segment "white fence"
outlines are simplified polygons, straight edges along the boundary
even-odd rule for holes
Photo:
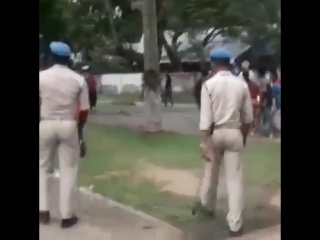
[[[104,93],[113,94],[118,94],[131,92],[138,92],[141,90],[142,80],[142,73],[130,73],[128,74],[105,74],[98,77],[99,81],[99,85],[98,87],[100,92]],[[193,87],[195,82],[199,77],[199,73],[188,73],[181,72],[177,73],[170,73],[170,75],[172,82],[173,91],[176,92],[190,91]],[[165,76],[162,76],[162,84],[165,80]]]

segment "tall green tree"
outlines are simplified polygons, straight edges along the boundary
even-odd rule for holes
[[[198,52],[199,57],[204,56],[204,48],[220,34],[236,36],[245,30],[248,36],[245,40],[250,44],[263,46],[270,42],[279,49],[280,45],[278,39],[280,39],[279,29],[271,28],[275,22],[280,23],[279,11],[280,7],[278,0],[244,0],[240,1],[228,0],[156,0],[157,10],[157,21],[159,57],[164,46],[173,68],[178,69],[181,65],[181,56],[178,52],[180,44],[178,40],[181,35],[187,32],[191,40],[196,36],[203,35],[202,39],[195,41],[191,41],[195,52]],[[40,31],[47,39],[58,39],[65,38],[69,40],[77,51],[81,51],[85,57],[107,53],[120,56],[125,59],[131,65],[136,64],[142,71],[143,65],[143,55],[128,47],[128,43],[139,42],[142,34],[142,25],[141,0],[79,0],[75,1],[69,0],[40,0],[40,9],[39,13]],[[163,34],[169,29],[172,39],[169,43]]]
[[[47,0],[40,0],[39,3],[39,34],[42,34],[43,38],[46,39],[57,39],[62,37],[66,34],[67,28],[67,24],[64,17],[64,11],[63,7],[64,3],[64,0],[57,0],[53,1]]]
[[[165,13],[167,21],[166,29],[172,31],[172,41],[171,46],[165,46],[170,60],[181,61],[178,50],[180,44],[178,41],[179,37],[184,33],[188,33],[189,39],[193,49],[200,59],[204,60],[206,58],[204,50],[206,46],[216,38],[220,34],[230,35],[234,36],[238,34],[237,28],[240,26],[244,26],[249,23],[249,18],[243,14],[240,10],[242,2],[229,0],[176,0],[174,1],[165,1]],[[174,56],[169,57],[169,53],[174,54]],[[201,39],[197,38],[201,35]]]
[[[247,34],[244,38],[244,40],[254,47],[257,51],[262,53],[266,53],[270,50],[276,54],[278,60],[280,59],[281,45],[280,46],[281,32],[281,17],[280,0],[247,0],[250,4],[243,10],[250,18],[249,23],[246,25],[245,30]]]

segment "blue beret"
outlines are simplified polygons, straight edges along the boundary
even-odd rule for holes
[[[210,52],[210,61],[213,62],[216,60],[223,59],[231,59],[231,54],[227,51],[223,49],[215,49]]]
[[[57,55],[59,56],[66,57],[70,57],[71,53],[71,51],[70,47],[66,44],[62,42],[51,42],[50,45],[50,49],[52,53]]]

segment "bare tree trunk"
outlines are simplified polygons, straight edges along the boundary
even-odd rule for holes
[[[157,39],[157,21],[156,0],[143,0],[142,12],[143,18],[144,45],[144,71],[152,70],[159,74],[159,55]],[[157,132],[162,130],[162,121],[161,117],[159,97],[158,88],[152,89],[145,85],[145,108],[147,120],[146,125],[146,132]]]
[[[146,131],[151,133],[158,132],[162,130],[162,123],[160,107],[159,100],[159,96],[158,92],[153,91],[148,88],[145,88],[145,97],[144,95],[145,103],[145,108],[146,122],[145,129]]]
[[[165,38],[164,33],[165,32],[158,32],[158,34],[162,34],[159,36],[159,40],[162,41],[164,47],[167,53],[168,58],[170,59],[171,69],[171,70],[175,70],[180,71],[182,66],[181,65],[181,60],[177,54],[176,51],[174,51],[172,46],[169,45]]]
[[[108,13],[108,17],[110,25],[112,35],[113,39],[115,45],[118,45],[118,38],[117,34],[115,30],[113,18],[114,16],[114,10],[113,10],[111,5],[110,0],[106,0],[105,5],[106,3],[106,8]]]

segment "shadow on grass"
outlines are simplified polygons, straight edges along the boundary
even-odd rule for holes
[[[132,206],[158,218],[162,219],[184,230],[189,237],[185,239],[224,239],[228,232],[225,218],[227,214],[227,200],[225,195],[219,200],[216,221],[191,216],[191,207],[196,198],[183,196],[161,191],[154,183],[138,177],[142,166],[148,163],[163,167],[192,170],[203,168],[203,162],[199,158],[198,137],[173,133],[159,133],[155,135],[146,135],[132,130],[116,127],[89,125],[86,131],[88,148],[88,157],[81,163],[80,179],[83,186],[95,185],[93,191],[100,193],[122,203]],[[244,156],[246,180],[248,184],[246,195],[246,207],[244,213],[245,228],[247,232],[274,226],[280,223],[280,210],[269,205],[269,200],[278,189],[280,181],[280,146],[276,143],[255,142],[249,145]]]

